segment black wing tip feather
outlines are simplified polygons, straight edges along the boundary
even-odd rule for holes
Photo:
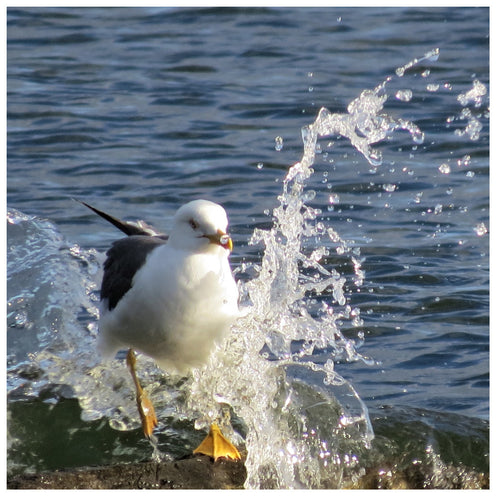
[[[73,200],[82,204],[104,219],[109,222],[120,230],[124,233],[129,236],[139,235],[148,236],[156,236],[160,238],[166,239],[166,235],[162,235],[159,233],[153,234],[149,231],[142,228],[139,225],[121,220],[104,212],[81,200],[73,198]]]

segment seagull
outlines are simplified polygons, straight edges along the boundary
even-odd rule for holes
[[[216,344],[221,341],[239,314],[237,286],[231,271],[228,258],[233,246],[232,241],[227,232],[228,220],[224,207],[211,201],[195,200],[180,207],[174,216],[170,235],[162,234],[142,221],[132,222],[120,220],[84,202],[81,203],[125,233],[127,237],[115,241],[107,252],[101,289],[99,332],[99,348],[105,357],[113,357],[119,350],[128,349],[126,363],[134,381],[137,405],[145,437],[150,439],[158,423],[153,405],[141,385],[136,372],[136,350],[152,358],[163,370],[184,373],[205,363]],[[212,456],[216,461],[220,458],[241,459],[238,449],[221,434],[218,424],[213,423],[207,436],[193,452]]]

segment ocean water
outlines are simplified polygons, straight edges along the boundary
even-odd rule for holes
[[[228,413],[227,428],[248,450],[249,487],[342,487],[349,475],[359,477],[368,465],[396,469],[425,462],[442,474],[451,465],[479,472],[489,471],[489,10],[485,8],[9,8],[7,12],[7,333],[8,465],[11,473],[151,458],[152,447],[141,435],[123,358],[106,366],[95,353],[100,266],[110,243],[121,235],[74,200],[81,199],[126,220],[142,219],[168,232],[172,214],[185,200],[203,197],[222,203],[228,212],[235,249],[230,258],[250,317],[235,327],[225,349],[216,352],[208,367],[187,380],[160,372],[149,359],[141,359],[142,375],[160,414],[157,451],[178,458],[198,443],[209,418]]]

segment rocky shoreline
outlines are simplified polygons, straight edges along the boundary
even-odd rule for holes
[[[167,489],[242,489],[247,476],[244,461],[221,460],[216,462],[207,456],[197,455],[174,461],[162,462],[149,462],[98,467],[89,467],[67,470],[61,470],[45,473],[17,475],[7,479],[7,489]],[[347,489],[489,489],[489,474],[452,466],[448,466],[446,472],[440,472],[421,465],[399,470],[388,467],[374,467],[366,470],[364,474],[352,481],[346,480],[343,487]]]
[[[233,489],[242,488],[246,478],[246,470],[243,462],[224,460],[215,462],[209,457],[201,455],[173,461],[163,462],[149,462],[130,464],[122,464],[104,467],[89,467],[70,470],[61,470],[47,473],[29,474],[15,476],[7,480],[7,489]]]

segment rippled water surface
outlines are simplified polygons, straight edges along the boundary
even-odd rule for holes
[[[92,384],[86,378],[94,357],[100,265],[110,243],[120,234],[72,199],[83,199],[124,219],[142,219],[168,232],[172,213],[186,200],[203,197],[222,203],[228,212],[235,248],[231,259],[245,299],[266,283],[259,267],[292,245],[284,230],[300,236],[299,274],[299,303],[286,291],[283,308],[297,314],[284,326],[300,330],[298,319],[305,310],[312,326],[330,316],[328,331],[316,335],[310,358],[300,353],[305,335],[266,331],[261,310],[254,309],[253,323],[244,325],[256,357],[271,380],[284,380],[272,399],[305,425],[329,426],[328,416],[303,410],[316,406],[363,420],[356,446],[343,436],[328,441],[328,454],[347,455],[357,464],[394,454],[396,463],[431,457],[486,473],[489,464],[489,12],[486,8],[332,8],[305,9],[53,8],[8,8],[7,54],[8,348],[9,470],[35,470],[148,458],[152,450],[138,429],[132,401],[122,403],[120,359],[110,368],[92,366]],[[186,453],[201,434],[193,434],[193,416],[199,402],[186,402],[184,381],[172,381],[144,359],[152,391],[163,415],[161,446],[176,457]],[[357,133],[348,139],[340,131],[317,139],[312,156],[314,172],[292,185],[290,167],[303,160],[305,128],[315,121],[322,106],[336,117],[357,115]],[[243,405],[244,386],[226,391],[234,410],[233,425],[241,436],[253,437],[251,415]],[[394,119],[373,147],[383,158],[363,156],[351,143]],[[299,437],[283,433],[285,454],[300,462],[314,447],[310,439],[299,451]],[[385,99],[378,114],[362,107],[378,85]],[[325,276],[324,268],[334,284],[311,295],[304,285]],[[279,486],[320,485],[304,476],[285,479]],[[298,225],[284,216],[295,202],[306,219]],[[257,466],[248,487],[266,486],[263,468]],[[345,393],[317,389],[332,375]],[[283,413],[276,417],[275,432],[284,432]],[[200,397],[209,389],[194,385],[192,391]],[[267,458],[249,454],[249,464]],[[296,398],[289,408],[287,394]],[[61,433],[54,439],[55,422]],[[90,401],[85,392],[99,395]]]

